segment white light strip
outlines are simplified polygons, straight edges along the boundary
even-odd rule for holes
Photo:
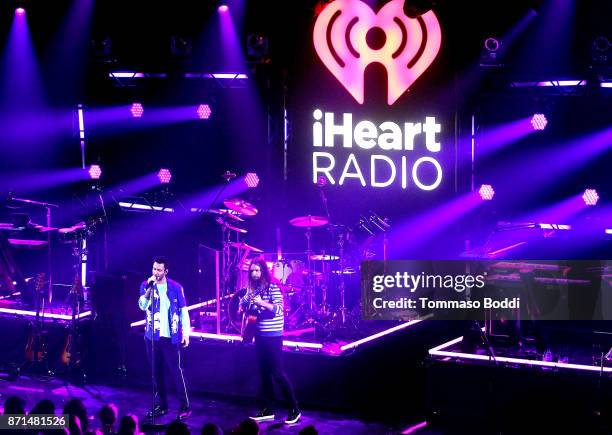
[[[199,332],[191,332],[190,335],[192,337],[197,337],[210,339],[222,341],[237,341],[241,342],[243,341],[242,337],[237,335],[223,334],[219,334]],[[288,347],[303,348],[318,349],[322,349],[324,346],[320,343],[300,342],[287,340],[283,340],[283,345]],[[129,326],[137,326],[144,325],[145,320],[133,323]]]
[[[289,347],[303,348],[318,349],[322,349],[324,345],[320,343],[300,342],[286,340],[283,340],[283,345]]]
[[[141,72],[110,72],[108,77],[115,78],[144,78],[145,74]]]
[[[78,111],[79,129],[79,130],[81,134],[80,138],[83,139],[84,137],[84,126],[83,111],[82,107],[79,107]]]
[[[16,309],[0,308],[0,313],[4,313],[27,316],[36,317],[36,312],[34,311],[18,310]],[[45,313],[44,318],[58,319],[63,320],[72,320],[72,315],[67,315],[51,313]],[[87,311],[75,316],[78,320],[86,317],[91,316],[91,311]]]
[[[218,79],[246,79],[249,77],[245,74],[237,73],[214,73],[209,75],[212,77]]]
[[[539,82],[538,81],[537,86],[544,86],[548,87],[555,86],[569,87],[576,86],[583,86],[587,83],[586,82],[585,80],[560,80],[558,81],[547,81]]]
[[[365,338],[359,340],[349,344],[344,345],[340,347],[341,352],[358,347],[360,345],[376,339],[394,332],[408,327],[418,323],[423,320],[413,320],[402,324],[386,330]]]
[[[233,341],[231,342],[237,341],[242,342],[242,337],[237,335],[205,333],[203,332],[191,332],[189,336],[194,337],[207,338],[209,339],[225,341]]]
[[[571,225],[561,224],[552,224],[540,223],[539,226],[543,229],[547,229],[566,230],[571,230]]]
[[[602,367],[585,365],[564,363],[558,363],[543,361],[531,360],[519,358],[513,358],[496,356],[494,361],[501,362],[524,365],[571,369],[597,372],[602,371]],[[441,350],[459,343],[463,340],[463,336],[457,338],[429,350],[429,354],[432,356],[459,358],[486,361],[491,361],[490,355],[480,355],[457,352],[445,351]],[[612,372],[612,367],[604,367],[603,372]]]
[[[605,233],[608,234],[612,234],[612,229],[605,229]]]
[[[612,88],[612,82],[602,82],[604,83],[600,83],[600,87],[605,88]]]
[[[564,363],[558,363],[543,361],[503,357],[496,356],[495,359],[498,362],[504,362],[523,365],[570,369],[597,372],[612,372],[612,367],[602,367]],[[429,353],[433,356],[448,357],[487,361],[492,359],[487,355],[477,355],[458,352],[438,351],[430,350]]]
[[[208,301],[202,302],[192,305],[186,307],[188,311],[213,304],[216,303],[216,299],[212,299]],[[141,320],[140,321],[132,322],[130,325],[130,327],[144,326],[146,320]],[[222,298],[223,299],[231,298],[233,295],[231,294],[227,295]]]
[[[133,209],[153,211],[157,211],[170,212],[168,213],[174,212],[174,209],[169,207],[165,207],[153,206],[142,204],[122,202],[119,202],[119,206],[125,208],[129,209]]]

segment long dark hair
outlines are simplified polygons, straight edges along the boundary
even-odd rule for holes
[[[271,282],[271,276],[269,270],[265,261],[263,257],[259,257],[252,260],[249,266],[248,282],[247,289],[253,291],[259,288],[263,289],[268,288]],[[261,272],[261,277],[258,283],[254,281],[251,275],[251,267],[254,265],[259,265]]]

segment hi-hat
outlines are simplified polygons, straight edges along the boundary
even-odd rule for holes
[[[224,205],[230,209],[247,216],[255,216],[258,212],[257,208],[252,204],[248,202],[238,198],[232,198],[224,200]]]
[[[308,215],[294,218],[289,221],[292,226],[301,227],[315,227],[322,226],[328,224],[329,220],[325,217]]]

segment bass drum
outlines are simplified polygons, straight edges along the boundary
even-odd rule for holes
[[[231,297],[228,306],[229,328],[234,330],[239,333],[241,332],[242,320],[242,313],[239,313],[239,307],[241,298],[246,294],[246,289],[244,288],[235,292]]]

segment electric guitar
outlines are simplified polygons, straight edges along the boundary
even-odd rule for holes
[[[80,312],[80,299],[83,291],[81,278],[79,274],[74,277],[74,281],[70,291],[70,295],[72,299],[72,305],[73,319],[67,335],[66,336],[60,359],[63,364],[68,365],[72,362],[77,365],[81,362],[78,353],[74,351],[76,347],[74,341],[78,335],[76,319]]]
[[[27,361],[31,361],[42,362],[45,358],[47,354],[44,334],[40,329],[39,321],[37,317],[35,324],[31,328],[25,348],[25,357]],[[45,273],[36,274],[35,291],[36,298],[40,298],[40,293],[47,283]]]
[[[249,343],[253,341],[255,335],[257,318],[258,318],[258,314],[253,311],[253,305],[252,300],[263,293],[264,289],[263,288],[255,290],[249,299],[249,303],[246,310],[244,311],[242,320],[241,329],[241,335],[244,343]]]

